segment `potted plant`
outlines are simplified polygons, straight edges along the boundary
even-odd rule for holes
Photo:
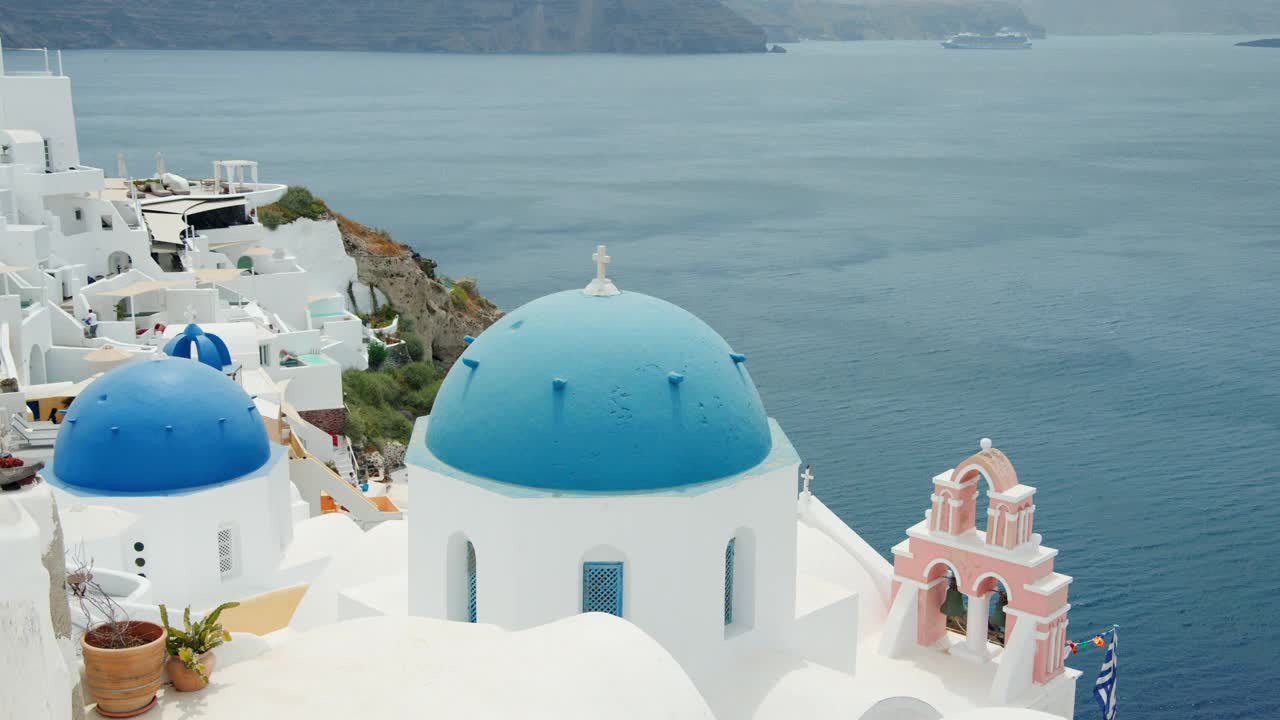
[[[183,610],[183,630],[170,626],[166,606],[159,605],[162,622],[167,632],[166,652],[167,656],[166,669],[176,689],[183,692],[198,691],[207,685],[216,663],[215,648],[232,639],[217,621],[222,610],[239,606],[239,602],[230,602],[220,605],[196,623],[191,623],[189,607]]]
[[[67,583],[78,604],[85,621],[81,642],[84,665],[85,687],[97,703],[97,712],[105,717],[118,718],[132,717],[148,711],[155,703],[165,656],[166,634],[163,627],[154,623],[130,619],[124,610],[93,578],[92,562],[78,563],[75,570],[67,576]]]

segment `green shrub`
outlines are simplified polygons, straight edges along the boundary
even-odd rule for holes
[[[464,288],[460,285],[454,285],[449,293],[451,300],[455,307],[460,309],[464,309],[468,306],[469,297]]]
[[[272,206],[268,206],[261,209],[258,213],[258,219],[261,224],[271,230],[275,229],[281,225],[286,224],[288,220],[283,212],[277,208]]]
[[[368,363],[370,369],[377,370],[384,364],[388,357],[388,351],[386,346],[376,342],[370,344],[368,350]]]
[[[290,186],[276,204],[285,212],[296,217],[303,217],[314,220],[319,219],[328,213],[328,208],[322,201],[312,195],[308,189],[303,186]]]
[[[412,333],[401,331],[401,338],[403,342],[402,346],[410,361],[414,362],[418,362],[423,360],[425,356],[425,342],[417,335]]]
[[[414,419],[430,413],[436,396],[444,378],[442,371],[430,361],[409,362],[401,367],[388,367],[368,371],[348,370],[342,375],[344,402],[348,411],[344,432],[357,445],[381,445],[389,440],[408,441]]]
[[[440,371],[430,362],[413,362],[402,367],[399,371],[399,380],[411,390],[420,390],[440,378]]]

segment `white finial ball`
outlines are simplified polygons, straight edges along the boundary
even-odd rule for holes
[[[984,451],[992,449],[992,442],[990,438],[982,438],[980,441],[980,448]]]

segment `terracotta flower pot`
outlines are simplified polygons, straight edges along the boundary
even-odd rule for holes
[[[175,689],[182,692],[189,692],[201,690],[209,683],[196,672],[187,668],[184,662],[176,656],[168,656],[165,667],[169,677]],[[209,651],[197,657],[204,667],[206,676],[211,678],[216,664],[216,657],[213,651]]]
[[[81,637],[87,689],[96,701],[98,713],[108,717],[132,717],[150,709],[161,682],[161,673],[165,656],[166,630],[158,624],[141,621],[128,621],[129,634],[146,642],[138,646],[121,649],[111,649],[95,646],[94,641],[103,642],[104,634],[100,625]]]

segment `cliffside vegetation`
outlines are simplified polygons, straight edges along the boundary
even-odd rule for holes
[[[309,190],[302,186],[290,186],[278,202],[258,208],[258,221],[271,230],[300,218],[318,220],[331,215],[329,208],[322,200],[313,196]]]
[[[342,374],[344,402],[347,408],[347,422],[344,432],[357,447],[382,447],[389,441],[408,442],[414,419],[429,413],[445,374],[444,370],[425,356],[424,342],[412,331],[412,323],[402,318],[400,332],[402,344],[388,351],[379,345],[370,345],[370,370],[347,370]]]
[[[345,432],[358,446],[384,448],[391,442],[407,443],[414,419],[429,413],[445,373],[465,347],[464,336],[478,335],[503,314],[479,292],[474,278],[453,280],[436,274],[436,263],[393,239],[388,231],[367,226],[332,210],[326,203],[302,186],[290,186],[278,202],[258,209],[258,219],[272,229],[301,218],[335,221],[346,253],[355,260],[360,285],[347,288],[353,306],[376,308],[359,316],[372,328],[385,328],[398,317],[398,329],[385,345],[369,344],[369,369],[345,371],[342,378],[347,417]],[[357,292],[369,293],[362,303],[355,303]]]

